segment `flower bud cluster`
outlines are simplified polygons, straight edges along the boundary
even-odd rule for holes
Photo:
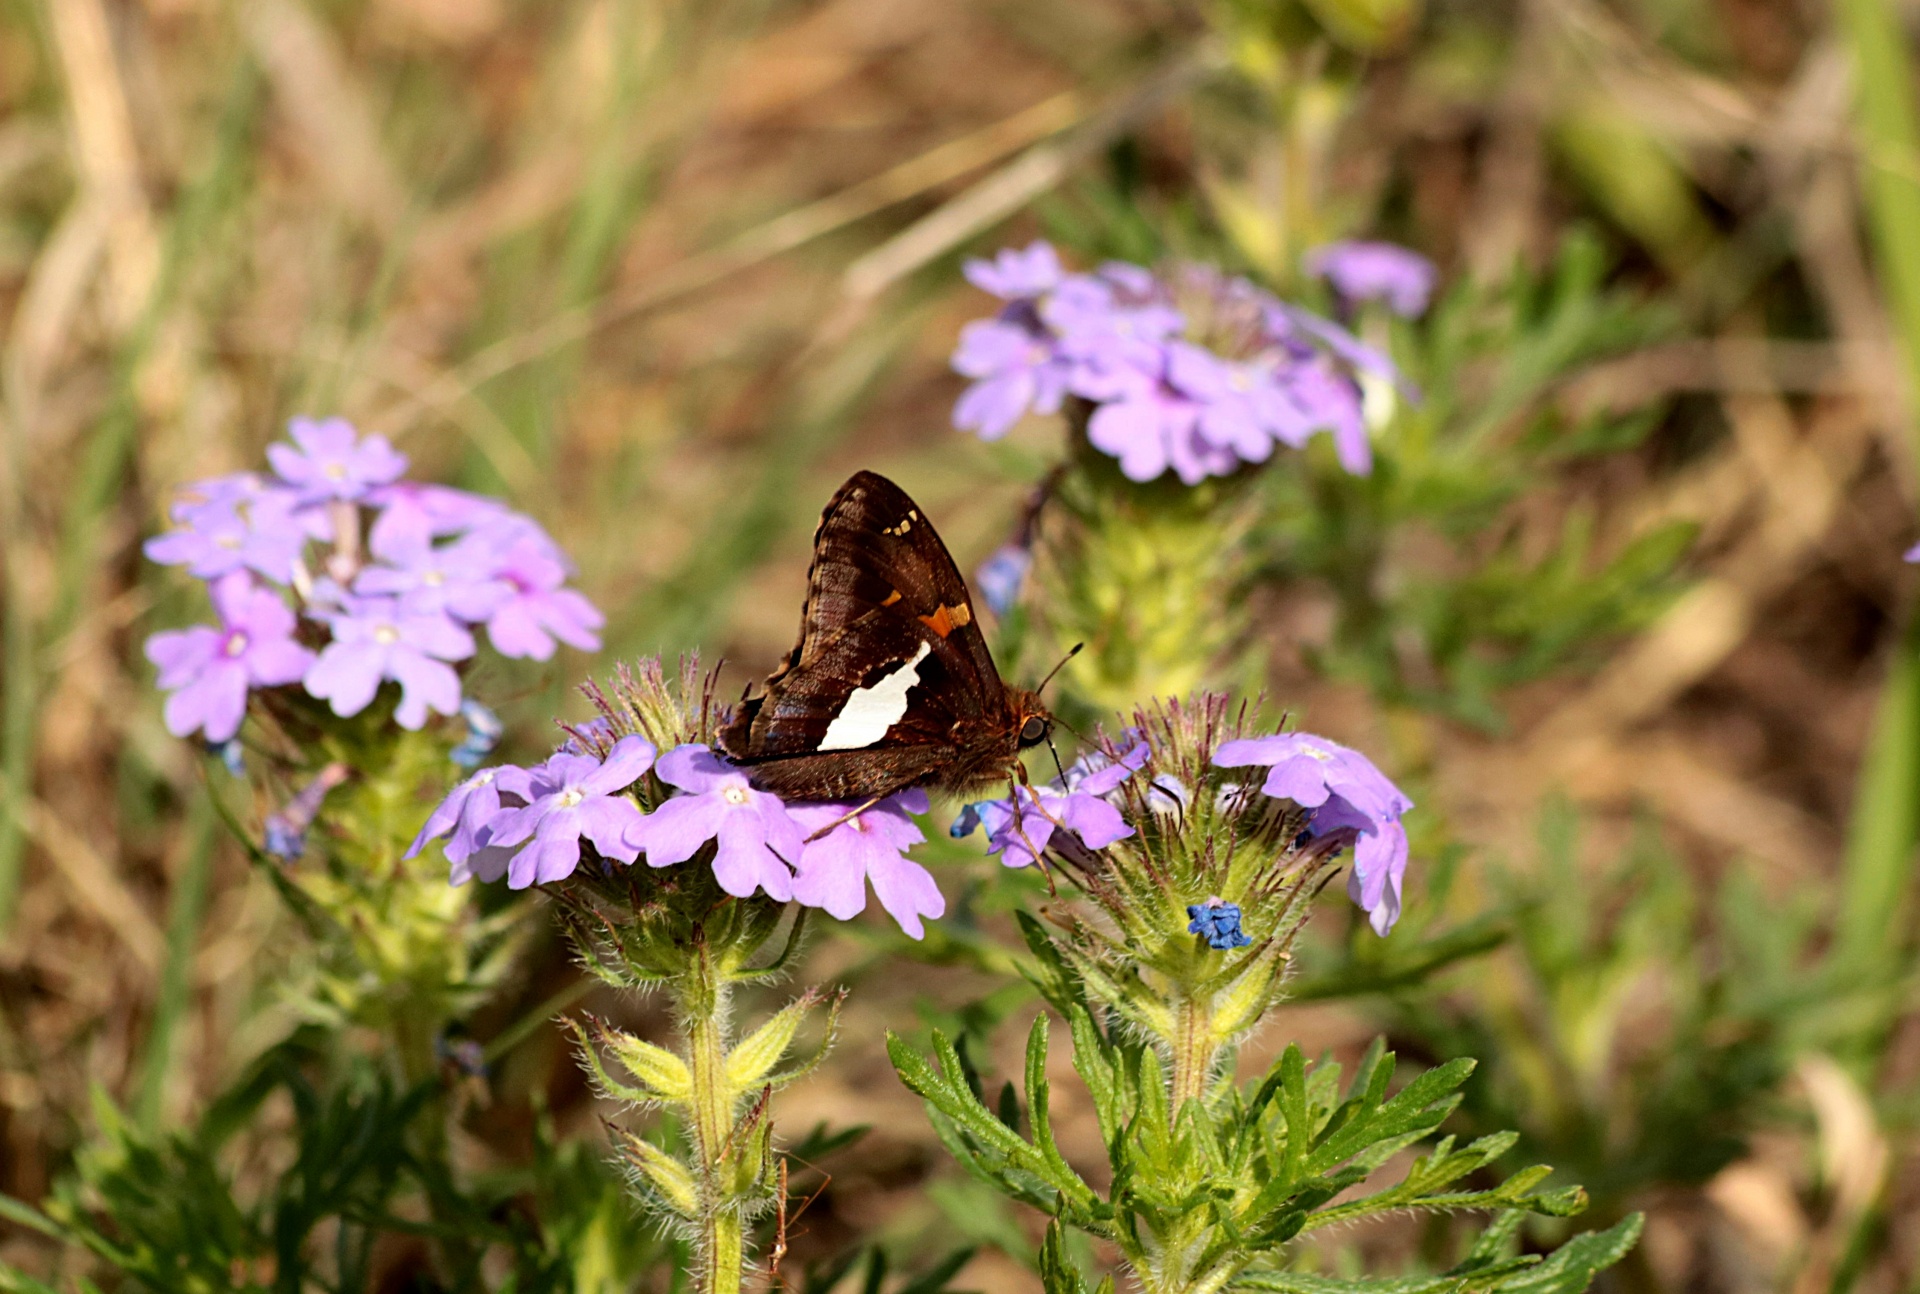
[[[420,730],[431,712],[452,716],[463,709],[458,663],[476,654],[475,629],[484,628],[492,647],[503,656],[548,660],[559,642],[595,651],[604,617],[584,596],[566,586],[572,564],[538,523],[490,498],[443,486],[402,480],[408,460],[379,435],[361,437],[346,421],[293,419],[288,443],[268,447],[273,474],[237,473],[189,485],[169,509],[175,528],[146,542],[145,553],[155,562],[182,566],[208,584],[219,624],[154,634],[145,645],[168,697],[165,724],[178,737],[197,732],[218,746],[239,732],[252,691],[296,686],[343,718],[364,712],[387,681],[399,686],[395,722]]]
[[[1365,475],[1373,463],[1359,379],[1399,383],[1392,361],[1337,324],[1205,265],[1182,264],[1160,274],[1126,262],[1109,262],[1090,273],[1068,273],[1051,246],[1038,241],[1023,251],[1004,249],[994,261],[969,261],[964,270],[972,283],[1006,302],[996,317],[967,325],[951,362],[956,371],[974,380],[955,408],[954,424],[990,440],[1003,436],[1026,412],[1057,413],[1070,395],[1094,406],[1084,428],[1089,444],[1116,459],[1127,478],[1147,482],[1171,470],[1188,486],[1266,460],[1278,446],[1300,449],[1317,433],[1328,433],[1346,470]],[[1328,248],[1323,267],[1338,291],[1386,298],[1395,309],[1424,305],[1433,278],[1430,264],[1402,249],[1353,244]]]

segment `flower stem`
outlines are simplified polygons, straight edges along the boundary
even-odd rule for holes
[[[722,1175],[735,1130],[734,1105],[725,1074],[726,1047],[725,1032],[730,986],[714,967],[711,952],[703,942],[697,944],[676,990],[693,1090],[691,1106],[696,1194],[699,1216],[696,1220],[696,1290],[701,1294],[739,1294],[743,1257],[743,1218]]]
[[[1176,1001],[1174,1036],[1172,1040],[1172,1063],[1170,1117],[1176,1121],[1187,1100],[1204,1098],[1219,1049],[1214,1044],[1212,1025],[1212,1003],[1190,995],[1184,995]]]

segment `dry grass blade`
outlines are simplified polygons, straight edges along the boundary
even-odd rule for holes
[[[254,0],[243,7],[243,19],[251,44],[277,89],[280,106],[294,125],[308,154],[342,205],[377,228],[391,229],[406,205],[405,190],[383,152],[372,110],[350,75],[332,35],[299,0]]]
[[[76,900],[91,911],[124,944],[147,972],[158,972],[165,958],[165,941],[161,928],[119,877],[113,865],[76,830],[60,819],[44,802],[34,799],[27,803],[27,825],[32,838],[70,886]]]
[[[868,180],[758,225],[713,249],[687,259],[608,299],[562,314],[533,329],[510,335],[482,350],[397,408],[388,410],[370,421],[396,435],[423,413],[459,402],[488,381],[644,312],[657,309],[984,166],[1031,141],[1067,127],[1080,115],[1080,97],[1072,91],[1046,100],[982,130],[951,141]]]
[[[118,327],[129,327],[145,304],[159,266],[159,241],[143,189],[131,112],[106,11],[100,0],[61,0],[50,7],[54,36],[66,82],[76,172],[92,199],[103,207],[111,275],[110,313]]]
[[[981,181],[850,265],[843,278],[845,294],[854,301],[870,300],[913,271],[1016,212],[1060,182],[1078,162],[1142,124],[1171,101],[1189,91],[1221,65],[1224,56],[1218,47],[1207,41],[1180,54],[1144,78],[1141,83],[1060,142],[1037,147]]]

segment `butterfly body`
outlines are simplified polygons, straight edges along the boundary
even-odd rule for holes
[[[974,616],[970,594],[943,542],[915,503],[891,480],[863,471],[846,482],[827,505],[817,530],[799,643],[766,682],[764,695],[743,700],[718,734],[721,749],[763,789],[793,800],[866,800],[921,785],[960,794],[1001,783],[1017,773],[1019,750],[1045,739],[1051,720],[1037,694],[1003,683]]]

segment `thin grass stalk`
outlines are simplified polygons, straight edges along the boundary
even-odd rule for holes
[[[0,935],[10,927],[24,849],[40,700],[50,688],[37,674],[39,664],[76,624],[94,573],[97,542],[106,512],[117,501],[136,440],[138,409],[135,391],[137,376],[192,255],[219,241],[205,236],[209,220],[239,188],[240,160],[251,137],[259,101],[260,77],[252,62],[243,60],[227,95],[212,163],[186,194],[167,230],[151,295],[116,360],[113,399],[84,448],[62,523],[54,601],[42,626],[30,623],[14,558],[8,565],[5,692],[0,704],[0,862]],[[17,445],[24,429],[14,425],[8,438]],[[17,482],[22,464],[16,459],[9,476]]]
[[[1920,836],[1920,626],[1910,616],[1882,695],[1873,738],[1861,771],[1848,838],[1831,967],[1842,975],[1858,974],[1882,963],[1899,945],[1909,906],[1915,845]],[[1920,449],[1920,428],[1912,424],[1912,402],[1920,396],[1920,177],[1920,122],[1914,107],[1915,84],[1898,7],[1883,0],[1840,0],[1835,15],[1855,65],[1856,123],[1862,160],[1862,183],[1877,254],[1877,269],[1899,334],[1906,367],[1911,441]]]
[[[197,795],[192,801],[185,826],[185,847],[181,869],[172,891],[166,939],[166,951],[148,1035],[134,1111],[137,1127],[150,1134],[159,1127],[175,1050],[175,1033],[188,1001],[194,955],[207,904],[214,855],[216,818],[209,796]]]

